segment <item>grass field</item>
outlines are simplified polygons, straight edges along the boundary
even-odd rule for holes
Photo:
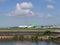
[[[0,28],[0,30],[60,30],[60,28]]]

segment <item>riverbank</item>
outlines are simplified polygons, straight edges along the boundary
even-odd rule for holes
[[[47,40],[45,41],[51,40],[57,42],[59,42],[60,44],[60,38],[52,38],[51,36],[47,35],[40,35],[36,34],[38,35],[21,35],[9,36],[0,36],[0,41],[8,41],[12,40],[17,41],[42,41]]]
[[[48,35],[17,35],[13,36],[0,36],[0,41],[31,41],[35,42],[40,41],[52,41],[58,43],[60,43],[60,38],[52,38]]]
[[[19,30],[21,31],[16,30],[12,31],[14,30],[7,30],[3,31],[5,30],[2,31],[1,29],[0,34],[0,40],[4,40],[2,41],[7,40],[15,40],[16,41],[17,40],[22,41],[26,40],[27,41],[36,41],[40,40],[38,41],[43,40],[50,40],[54,39],[55,41],[55,38],[60,40],[59,37],[56,36],[60,35],[60,32],[50,31],[43,30],[45,31],[43,31],[39,30],[41,31],[37,30]],[[56,31],[57,31],[57,30],[56,29]]]
[[[23,35],[25,36],[21,35],[20,36],[14,35],[16,36],[0,36],[0,40],[33,40],[31,41],[36,40],[49,40],[49,36],[42,36],[30,35]]]

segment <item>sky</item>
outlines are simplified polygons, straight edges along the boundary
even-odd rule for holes
[[[22,25],[28,25],[32,24],[43,25],[60,25],[60,0],[0,0],[0,27],[10,27]]]

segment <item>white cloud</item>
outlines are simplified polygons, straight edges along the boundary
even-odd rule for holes
[[[53,5],[47,5],[47,9],[51,10],[55,8],[54,7]]]
[[[6,14],[8,16],[34,16],[39,17],[43,17],[43,13],[39,13],[41,12],[37,13],[39,12],[35,13],[31,10],[33,6],[34,5],[30,2],[24,2],[22,3],[17,3],[16,6],[15,10],[12,11]]]
[[[36,16],[41,17],[39,18],[43,17],[44,14],[40,12],[41,13],[36,13]]]
[[[45,17],[48,19],[52,18],[54,16],[51,14],[49,14]]]
[[[20,4],[21,8],[32,8],[33,6],[31,2],[26,3],[28,2],[24,2]]]
[[[15,10],[11,12],[6,14],[6,15],[11,16],[24,15],[29,16],[33,16],[34,15],[33,10],[32,12],[30,8],[34,7],[33,6],[32,3],[28,2],[24,2],[20,4],[18,2],[16,5],[16,9]]]

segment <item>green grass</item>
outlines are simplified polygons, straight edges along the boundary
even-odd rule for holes
[[[60,30],[60,28],[0,28],[0,30]]]

